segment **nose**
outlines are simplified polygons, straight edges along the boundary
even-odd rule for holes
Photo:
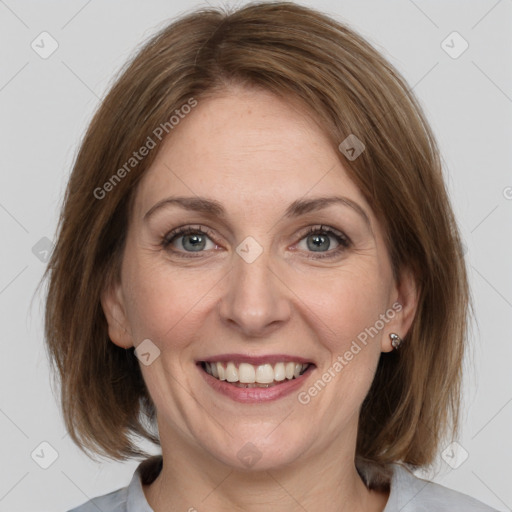
[[[233,267],[226,277],[226,289],[220,302],[219,313],[222,321],[232,328],[236,328],[240,333],[248,337],[263,337],[267,336],[284,325],[290,317],[291,311],[291,304],[289,298],[290,291],[273,269],[271,257],[266,250],[250,263],[236,253],[233,257]]]

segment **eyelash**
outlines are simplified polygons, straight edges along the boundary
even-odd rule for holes
[[[316,234],[330,235],[339,243],[338,247],[326,253],[318,252],[318,256],[307,256],[313,259],[329,259],[337,257],[341,253],[353,244],[348,237],[342,233],[326,226],[321,225],[309,228],[309,230],[301,235],[300,241],[309,236]],[[164,249],[169,250],[169,247],[176,238],[191,234],[198,234],[205,235],[213,241],[210,231],[201,227],[184,226],[176,229],[166,234],[162,240],[161,245]],[[171,252],[179,255],[184,258],[197,258],[202,251],[197,252],[198,256],[192,254],[196,253],[190,252],[186,252],[171,250]]]

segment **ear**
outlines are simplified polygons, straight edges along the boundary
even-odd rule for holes
[[[383,352],[389,352],[393,350],[391,343],[390,333],[395,333],[403,339],[409,331],[416,313],[419,295],[419,291],[414,273],[408,268],[403,268],[399,277],[399,282],[395,284],[392,294],[395,299],[390,307],[390,311],[394,311],[395,315],[388,323],[381,342]]]
[[[101,295],[101,303],[108,325],[108,333],[110,338],[113,343],[123,348],[127,349],[134,345],[126,313],[124,297],[123,298],[122,288],[120,283],[106,285]]]

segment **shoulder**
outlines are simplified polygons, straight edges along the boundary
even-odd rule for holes
[[[128,487],[122,488],[104,495],[96,497],[67,512],[98,512],[98,510],[105,512],[127,512],[127,507]]]
[[[131,481],[128,486],[124,487],[101,496],[96,497],[67,512],[153,512],[146,500],[143,489],[143,484],[151,483],[158,475],[162,468],[163,461],[161,455],[156,455],[149,458],[140,463],[134,473]]]
[[[394,463],[389,500],[384,512],[431,512],[435,511],[444,512],[497,512],[496,510],[469,496],[435,483],[417,477],[405,466]]]

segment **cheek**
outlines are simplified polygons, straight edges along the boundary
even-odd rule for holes
[[[329,354],[329,359],[324,361],[315,383],[306,391],[310,397],[319,395],[328,409],[332,420],[333,436],[336,431],[336,425],[347,423],[347,419],[357,415],[361,405],[372,383],[382,350],[381,341],[383,334],[382,328],[376,330],[375,326],[381,326],[380,316],[385,313],[387,308],[387,286],[368,268],[366,272],[345,272],[323,288],[320,283],[315,289],[315,293],[310,294],[306,303],[310,311],[309,317],[314,323],[313,329],[317,340]],[[319,380],[328,384],[316,384]]]
[[[195,278],[189,274],[185,280],[177,269],[171,270],[169,265],[159,263],[153,264],[142,261],[128,262],[126,269],[126,282],[130,283],[127,300],[127,312],[128,318],[136,344],[144,339],[149,338],[161,349],[177,348],[190,342],[191,335],[200,325],[198,317],[199,313],[205,306],[207,293],[214,283],[202,275]],[[172,348],[165,342],[172,338]]]
[[[376,323],[387,308],[388,290],[383,281],[377,276],[378,268],[345,269],[335,275],[331,274],[324,278],[316,279],[314,286],[302,287],[299,295],[310,311],[309,317],[313,319],[316,325],[315,329],[318,334],[322,332],[322,342],[330,348],[331,352],[338,354],[347,350],[353,340],[357,339],[360,334],[365,332]]]

